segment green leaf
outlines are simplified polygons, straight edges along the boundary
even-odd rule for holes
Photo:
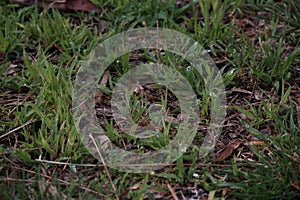
[[[272,83],[272,79],[271,75],[270,75],[267,73],[261,71],[255,70],[257,69],[253,69],[254,74],[260,78],[260,79],[264,81],[268,84]]]
[[[18,150],[16,154],[18,158],[26,162],[32,162],[32,160],[30,154],[25,151]]]
[[[248,110],[241,108],[243,107],[237,106],[232,106],[233,108],[242,113],[246,115],[246,117],[250,119],[250,120],[254,120],[256,117],[253,113]]]
[[[262,133],[256,129],[252,127],[247,123],[243,121],[242,120],[242,124],[247,128],[245,129],[259,139],[261,139],[265,141],[269,140],[268,139],[268,136]]]

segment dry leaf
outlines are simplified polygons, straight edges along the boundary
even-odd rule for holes
[[[230,143],[225,149],[215,160],[216,161],[223,161],[230,156],[235,149],[236,149],[240,146],[241,142],[233,142],[235,143]]]
[[[88,0],[45,0],[38,0],[37,4],[39,8],[40,7],[48,7],[52,5],[54,8],[64,10],[72,10],[91,11],[100,12],[100,9],[93,4]],[[34,5],[36,0],[12,0],[13,4],[14,3],[25,5]]]
[[[10,65],[6,74],[7,75],[11,75],[15,74],[18,70],[16,69],[18,66],[19,65],[11,64]]]
[[[254,98],[257,100],[261,100],[263,97],[263,93],[261,91],[257,90],[255,90],[254,93]]]
[[[300,191],[300,186],[295,182],[291,183],[291,185],[296,189]]]
[[[264,146],[265,144],[265,142],[263,141],[258,140],[256,141],[251,141],[246,144],[248,145],[255,146],[253,145]]]
[[[235,88],[231,91],[235,92],[248,94],[252,94],[252,92],[241,88]]]

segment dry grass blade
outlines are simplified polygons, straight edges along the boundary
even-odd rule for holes
[[[36,119],[32,119],[30,120],[24,124],[15,128],[8,132],[0,136],[0,140],[1,139],[7,136],[12,133],[13,133],[18,130],[36,121]]]
[[[110,181],[111,185],[113,189],[117,200],[120,198],[118,197],[116,188],[113,182],[109,171],[106,164],[105,163],[104,159],[101,153],[95,140],[93,136],[91,134],[89,135],[94,144],[96,149],[97,149],[97,152],[101,160],[101,162],[105,165],[103,165],[106,172]]]
[[[297,106],[296,104],[297,114],[297,121],[299,128],[300,126],[300,101],[299,99]]]
[[[166,182],[168,188],[174,200],[179,200],[174,190],[168,182]]]

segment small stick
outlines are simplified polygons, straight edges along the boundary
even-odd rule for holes
[[[71,165],[81,167],[104,167],[108,165],[103,164],[78,164],[74,163],[60,162],[45,160],[38,158],[40,159],[35,159],[35,161],[52,164],[61,165]],[[140,167],[141,166],[147,166],[145,167],[152,166],[156,166],[158,165],[167,167],[170,166],[175,166],[178,164],[174,163],[161,163],[157,164],[118,164],[114,166],[134,166]],[[230,167],[233,165],[231,164],[206,164],[198,163],[197,166],[202,166],[211,167],[215,166],[224,167]],[[182,164],[185,166],[189,166],[193,165],[188,163],[186,164]]]
[[[94,139],[94,138],[90,133],[89,136],[93,142],[96,148],[98,154],[99,154],[101,161],[103,164],[105,170],[108,176],[113,189],[116,195],[116,199],[119,200],[119,198],[117,194],[117,191],[111,177],[108,169],[106,164],[105,163],[104,159],[97,145],[95,140]]]
[[[166,182],[168,188],[171,193],[172,196],[174,200],[179,200],[175,192],[168,182]]]
[[[34,122],[35,120],[36,122],[36,119],[32,119],[30,120],[24,124],[11,130],[8,132],[0,136],[0,140],[1,139],[18,130]]]

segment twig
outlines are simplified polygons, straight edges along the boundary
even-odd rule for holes
[[[0,136],[0,140],[1,139],[18,130],[36,121],[36,119],[32,119],[30,120],[24,124],[11,130],[8,132]]]
[[[35,161],[52,164],[61,165],[70,165],[82,167],[106,167],[109,165],[103,164],[78,164],[74,163],[60,162],[45,160],[38,158],[40,159],[35,159]],[[167,167],[168,166],[175,166],[178,164],[174,163],[160,163],[158,164],[117,164],[114,166],[138,166],[136,167],[143,166],[158,166],[158,165]],[[207,164],[199,163],[194,165],[201,166],[212,167],[216,166],[225,167],[230,167],[233,165],[231,164]],[[182,165],[186,166],[190,166],[193,164],[187,163]]]
[[[168,188],[174,200],[179,200],[175,192],[168,182],[166,182]]]
[[[39,159],[35,159],[35,161],[45,163],[60,165],[71,165],[76,166],[91,167],[95,167],[100,166],[102,165],[90,164],[77,164],[65,162],[61,162],[53,161],[45,160],[38,158]]]
[[[106,164],[105,163],[104,159],[99,149],[97,143],[96,145],[96,141],[95,141],[93,136],[90,134],[89,136],[94,144],[98,154],[99,154],[101,161],[104,165],[103,165],[106,172],[108,176],[113,189],[115,193],[116,199],[119,200],[119,198],[117,194],[117,191],[113,182],[110,174]]]

